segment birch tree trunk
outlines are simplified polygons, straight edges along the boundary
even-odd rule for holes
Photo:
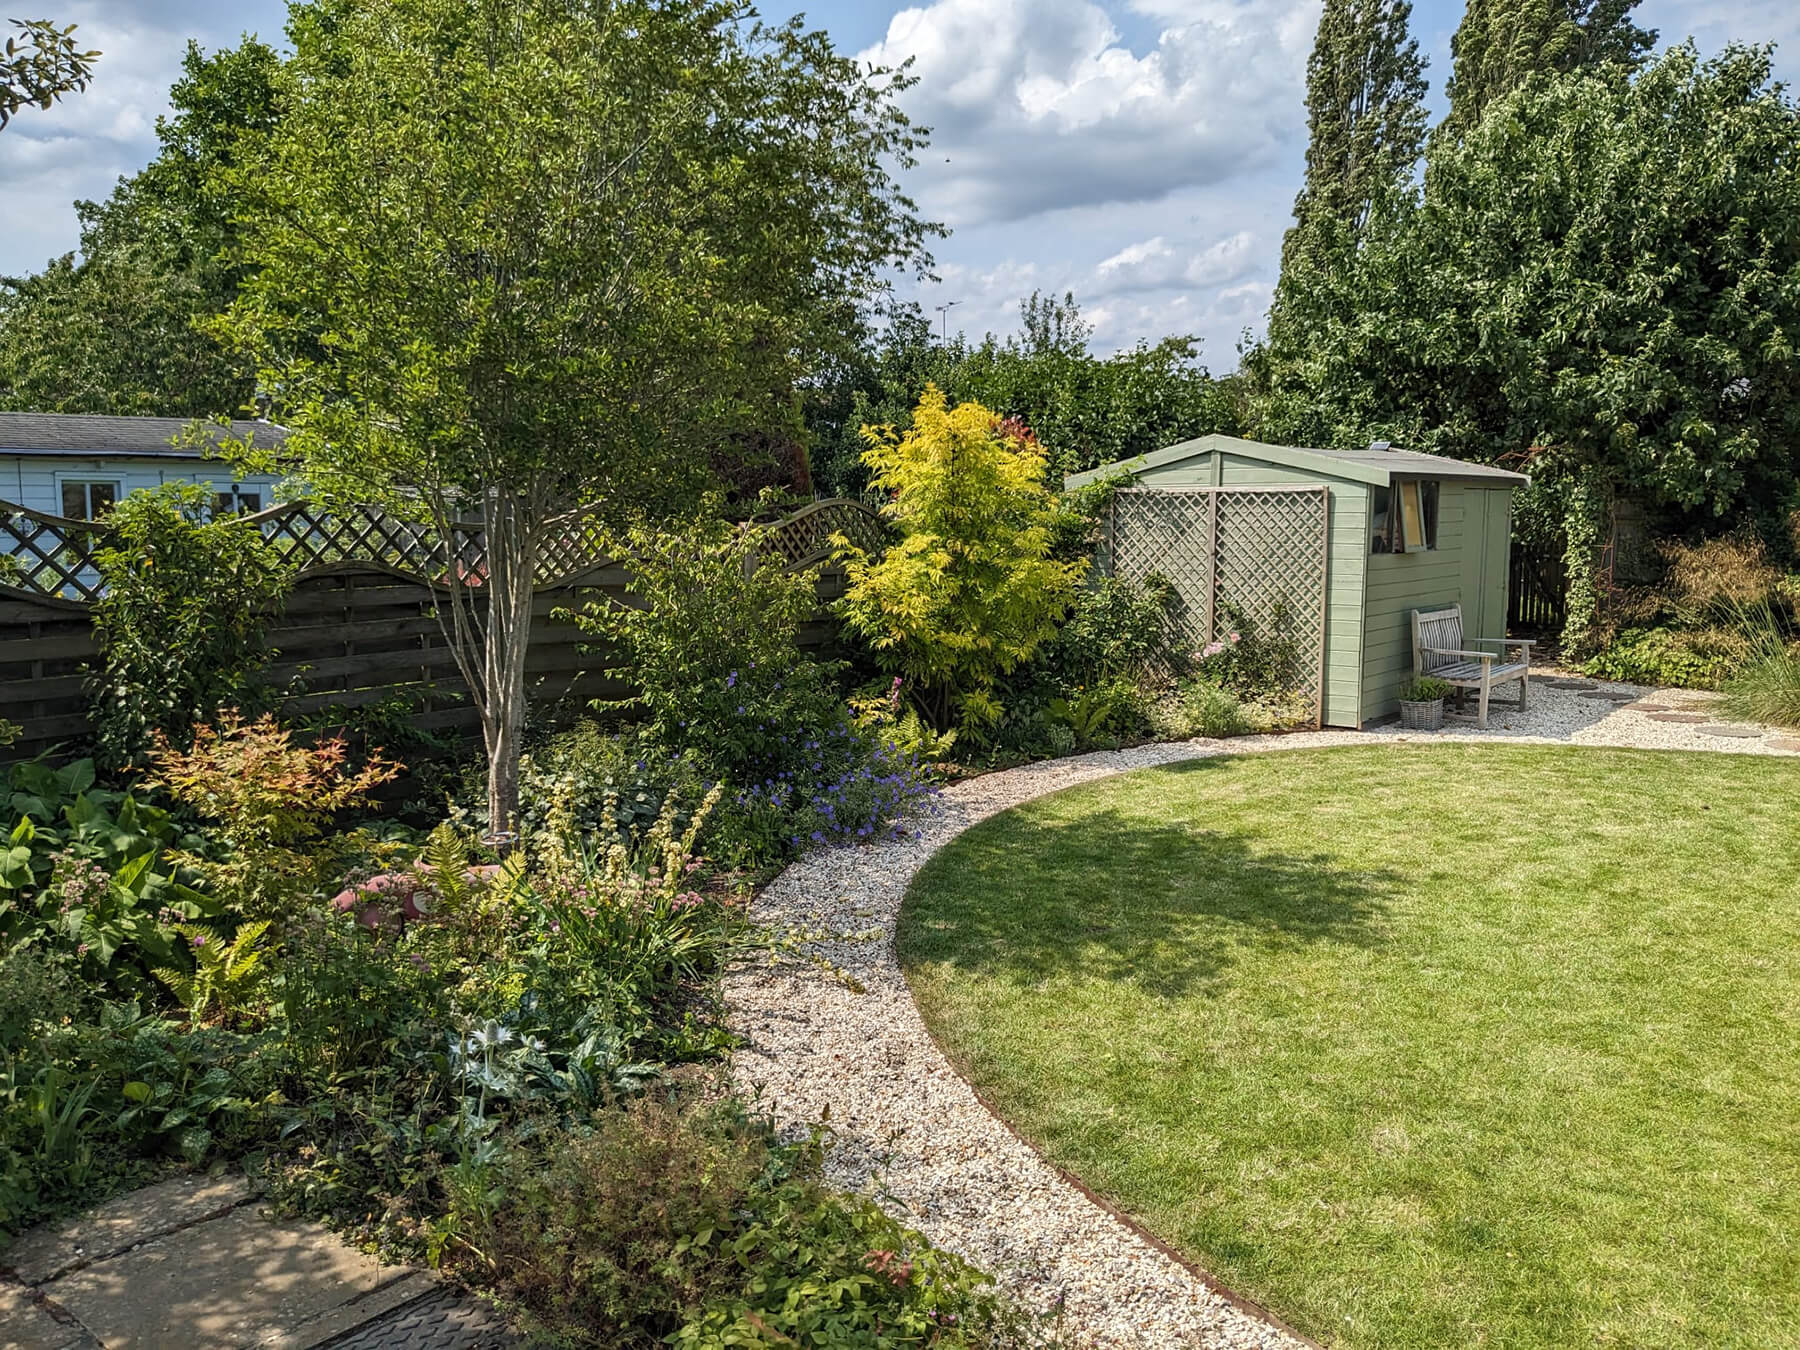
[[[488,575],[484,584],[487,601],[486,632],[481,654],[483,694],[480,712],[489,769],[488,796],[490,831],[497,836],[516,833],[518,808],[518,771],[526,700],[525,677],[532,622],[533,588],[536,575],[537,525],[520,494],[508,488],[489,487],[485,500],[484,524]]]

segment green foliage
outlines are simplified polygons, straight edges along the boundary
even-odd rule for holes
[[[1158,708],[1159,728],[1167,739],[1182,739],[1190,737],[1223,738],[1245,735],[1261,729],[1241,700],[1228,689],[1204,679],[1188,679],[1179,684],[1175,697]]]
[[[1308,276],[1316,320],[1253,360],[1266,392],[1260,435],[1287,443],[1361,447],[1374,437],[1470,460],[1519,464],[1566,507],[1570,537],[1570,648],[1581,654],[1596,643],[1595,530],[1616,495],[1697,525],[1795,499],[1800,393],[1792,336],[1800,327],[1799,165],[1790,151],[1800,131],[1800,109],[1772,80],[1768,52],[1735,47],[1708,61],[1678,45],[1629,78],[1619,66],[1532,77],[1492,104],[1465,136],[1434,138],[1421,190],[1380,204],[1365,229],[1352,263]]]
[[[95,787],[93,763],[85,759],[57,770],[36,759],[14,765],[8,775],[7,837],[0,853],[0,941],[14,947],[29,946],[57,954],[87,975],[130,988],[142,985],[151,966],[167,963],[180,939],[174,925],[218,913],[218,904],[193,887],[199,876],[170,857],[193,840],[182,838],[167,813],[133,796]]]
[[[922,718],[917,708],[905,704],[903,678],[895,675],[891,681],[874,681],[851,698],[850,706],[856,726],[866,735],[916,761],[936,763],[948,758],[958,739],[958,730],[937,731]]]
[[[1255,622],[1242,608],[1228,602],[1221,602],[1218,627],[1222,635],[1192,654],[1193,667],[1200,678],[1230,690],[1245,699],[1272,699],[1293,691],[1298,658],[1298,640],[1294,632],[1291,607],[1283,600],[1274,605],[1269,623]]]
[[[14,20],[9,21],[19,34],[8,37],[0,54],[0,130],[23,108],[33,105],[46,110],[69,93],[85,90],[91,80],[93,64],[102,53],[79,48],[73,36],[77,25],[60,27],[47,20]]]
[[[162,966],[152,973],[169,988],[194,1022],[202,1022],[214,1015],[227,1019],[251,1003],[262,991],[268,978],[264,951],[260,945],[271,924],[264,919],[242,923],[228,944],[210,929],[195,925],[176,925],[176,931],[185,941],[194,965],[191,971]]]
[[[1168,641],[1168,610],[1174,591],[1167,579],[1153,575],[1140,584],[1109,575],[1093,577],[1076,593],[1074,604],[1054,640],[1046,647],[1044,662],[1063,685],[1083,686],[1121,677],[1140,678],[1163,653]]]
[[[1435,702],[1449,697],[1454,688],[1447,681],[1430,676],[1413,676],[1402,682],[1398,696],[1402,702]]]
[[[499,1202],[483,1215],[470,1243],[483,1274],[567,1344],[625,1348],[664,1343],[695,1347],[794,1344],[881,1347],[1016,1347],[1040,1343],[1027,1323],[1006,1309],[984,1276],[891,1220],[871,1201],[834,1194],[820,1182],[820,1144],[783,1145],[731,1109],[645,1100],[605,1116],[546,1154],[509,1159]]]
[[[1800,647],[1771,626],[1753,639],[1750,652],[1736,670],[1726,679],[1721,707],[1728,715],[1749,721],[1789,728],[1800,728]]]
[[[1307,69],[1308,142],[1304,183],[1294,205],[1294,223],[1284,238],[1281,271],[1269,314],[1269,347],[1284,353],[1303,347],[1330,296],[1317,282],[1350,264],[1370,214],[1408,181],[1424,142],[1425,63],[1409,30],[1411,4],[1406,0],[1326,0]]]
[[[710,774],[740,784],[758,783],[794,772],[814,756],[806,745],[845,721],[844,706],[833,684],[837,666],[812,659],[798,647],[802,626],[818,616],[816,572],[790,572],[761,556],[756,534],[702,518],[673,531],[635,526],[622,539],[622,552],[630,557],[636,605],[591,606],[573,616],[583,631],[609,642],[610,672],[636,686],[637,698],[595,706],[641,712],[649,735],[664,744],[687,747]]]
[[[215,171],[234,162],[275,121],[272,74],[280,59],[272,48],[250,38],[207,56],[191,41],[169,97],[173,112],[157,119],[158,155],[142,171],[120,181],[106,201],[75,204],[82,223],[80,259],[66,254],[35,276],[0,281],[0,400],[8,407],[60,412],[204,417],[236,414],[250,403],[255,388],[249,363],[225,351],[199,327],[227,306],[243,273],[232,257],[237,243],[232,200],[210,183]]]
[[[1136,456],[1207,433],[1240,431],[1239,394],[1233,378],[1213,378],[1200,362],[1197,340],[1177,335],[1098,357],[1089,350],[1091,328],[1081,317],[1073,295],[1057,298],[1035,293],[1021,304],[1021,332],[1002,338],[991,333],[973,345],[957,332],[940,341],[932,320],[913,302],[888,310],[885,328],[815,393],[809,412],[813,477],[823,491],[859,497],[869,483],[861,428],[870,425],[908,429],[921,390],[933,383],[953,401],[975,401],[1026,424],[1043,440],[1052,483],[1068,474]]]
[[[1464,134],[1476,125],[1491,104],[1537,72],[1563,72],[1615,63],[1634,67],[1655,44],[1656,31],[1639,28],[1629,17],[1639,0],[1471,0],[1451,41],[1453,69],[1446,91],[1451,106],[1443,127],[1446,134]]]
[[[868,427],[865,460],[875,472],[873,486],[891,497],[885,512],[899,527],[900,539],[877,559],[839,539],[850,582],[839,608],[848,631],[909,680],[912,700],[936,728],[992,726],[1002,713],[997,681],[1033,656],[1066,612],[1086,563],[1060,561],[1050,555],[1056,500],[1043,485],[1044,456],[1029,432],[1004,426],[987,408],[969,402],[950,410],[943,392],[928,386],[914,414],[912,431]]]
[[[1706,689],[1719,689],[1746,661],[1749,645],[1742,634],[1729,628],[1627,628],[1615,634],[1582,668],[1584,673],[1597,678],[1646,685]]]
[[[282,115],[261,156],[220,175],[241,211],[247,279],[222,330],[257,361],[265,386],[283,390],[286,448],[325,499],[374,500],[448,531],[455,516],[483,513],[487,554],[480,618],[460,574],[449,576],[452,649],[483,722],[494,827],[509,828],[515,815],[535,560],[574,510],[597,510],[615,520],[692,501],[720,447],[797,428],[796,384],[854,341],[857,310],[885,289],[890,266],[921,260],[929,233],[891,177],[921,140],[894,100],[908,78],[861,65],[800,24],[757,25],[731,0],[570,5],[559,0],[357,0],[293,26],[294,53],[275,77]]]
[[[266,614],[284,598],[293,572],[255,524],[235,515],[207,521],[211,500],[206,488],[172,482],[152,491],[129,494],[107,518],[111,528],[95,558],[105,589],[92,611],[102,661],[90,684],[95,742],[103,764],[115,769],[143,765],[158,737],[186,746],[197,725],[227,707],[250,706],[259,696],[257,681],[267,657],[261,638]]]

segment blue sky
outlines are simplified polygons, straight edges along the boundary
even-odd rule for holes
[[[1260,329],[1303,160],[1303,79],[1320,0],[920,0],[904,6],[889,0],[763,0],[771,18],[802,10],[844,49],[889,62],[912,55],[920,82],[908,95],[910,112],[933,129],[933,144],[906,183],[924,209],[954,232],[935,249],[941,281],[916,294],[928,308],[950,301],[949,326],[975,333],[1013,328],[1020,300],[1035,288],[1075,291],[1104,349],[1178,332],[1200,336],[1208,365],[1229,370],[1240,331]],[[141,166],[154,150],[153,127],[189,36],[213,49],[248,31],[278,39],[286,6],[281,0],[41,0],[33,8],[75,22],[104,54],[93,89],[50,112],[25,111],[0,136],[0,273],[34,270],[78,242],[73,199],[104,196],[117,176]],[[1706,53],[1732,41],[1778,41],[1777,67],[1788,80],[1800,79],[1800,5],[1788,0],[1645,0],[1637,15],[1668,42],[1693,35]],[[1414,30],[1429,57],[1433,99],[1439,101],[1461,3],[1425,0],[1415,7]]]

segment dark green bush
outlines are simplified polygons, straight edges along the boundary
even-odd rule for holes
[[[713,522],[695,522],[677,533],[638,527],[625,536],[641,607],[591,606],[573,618],[586,631],[607,642],[615,671],[638,688],[637,698],[602,706],[643,716],[645,733],[657,744],[689,750],[710,776],[746,786],[796,771],[816,758],[806,744],[849,722],[846,707],[834,683],[837,667],[810,658],[798,646],[802,626],[815,618],[819,609],[813,572],[791,573],[760,556],[755,535]]]
[[[208,520],[212,499],[201,486],[177,483],[126,496],[107,519],[112,533],[95,558],[106,590],[92,611],[102,661],[89,686],[97,756],[108,770],[138,766],[147,759],[158,731],[183,748],[196,725],[212,718],[224,707],[251,708],[258,700],[258,680],[266,659],[262,638],[265,617],[291,587],[293,570],[255,524],[237,516]]]
[[[1637,684],[1716,690],[1737,670],[1748,654],[1749,643],[1741,632],[1722,628],[1690,629],[1658,627],[1625,629],[1613,636],[1603,649],[1582,667],[1584,673],[1596,678]]]

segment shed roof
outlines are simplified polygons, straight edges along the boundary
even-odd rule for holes
[[[120,456],[200,459],[206,457],[197,447],[176,444],[177,438],[196,421],[188,418],[0,412],[0,455]],[[288,435],[286,429],[265,421],[233,420],[229,432],[234,439],[249,435],[255,449],[278,448]],[[215,446],[221,441],[224,429],[208,424],[208,431]]]
[[[1216,451],[1350,481],[1388,487],[1395,477],[1427,477],[1435,479],[1523,487],[1531,480],[1525,475],[1463,460],[1403,450],[1324,450],[1278,446],[1215,433],[1184,442],[1129,460],[1116,462],[1065,478],[1065,488],[1079,487],[1105,477],[1178,463]]]

